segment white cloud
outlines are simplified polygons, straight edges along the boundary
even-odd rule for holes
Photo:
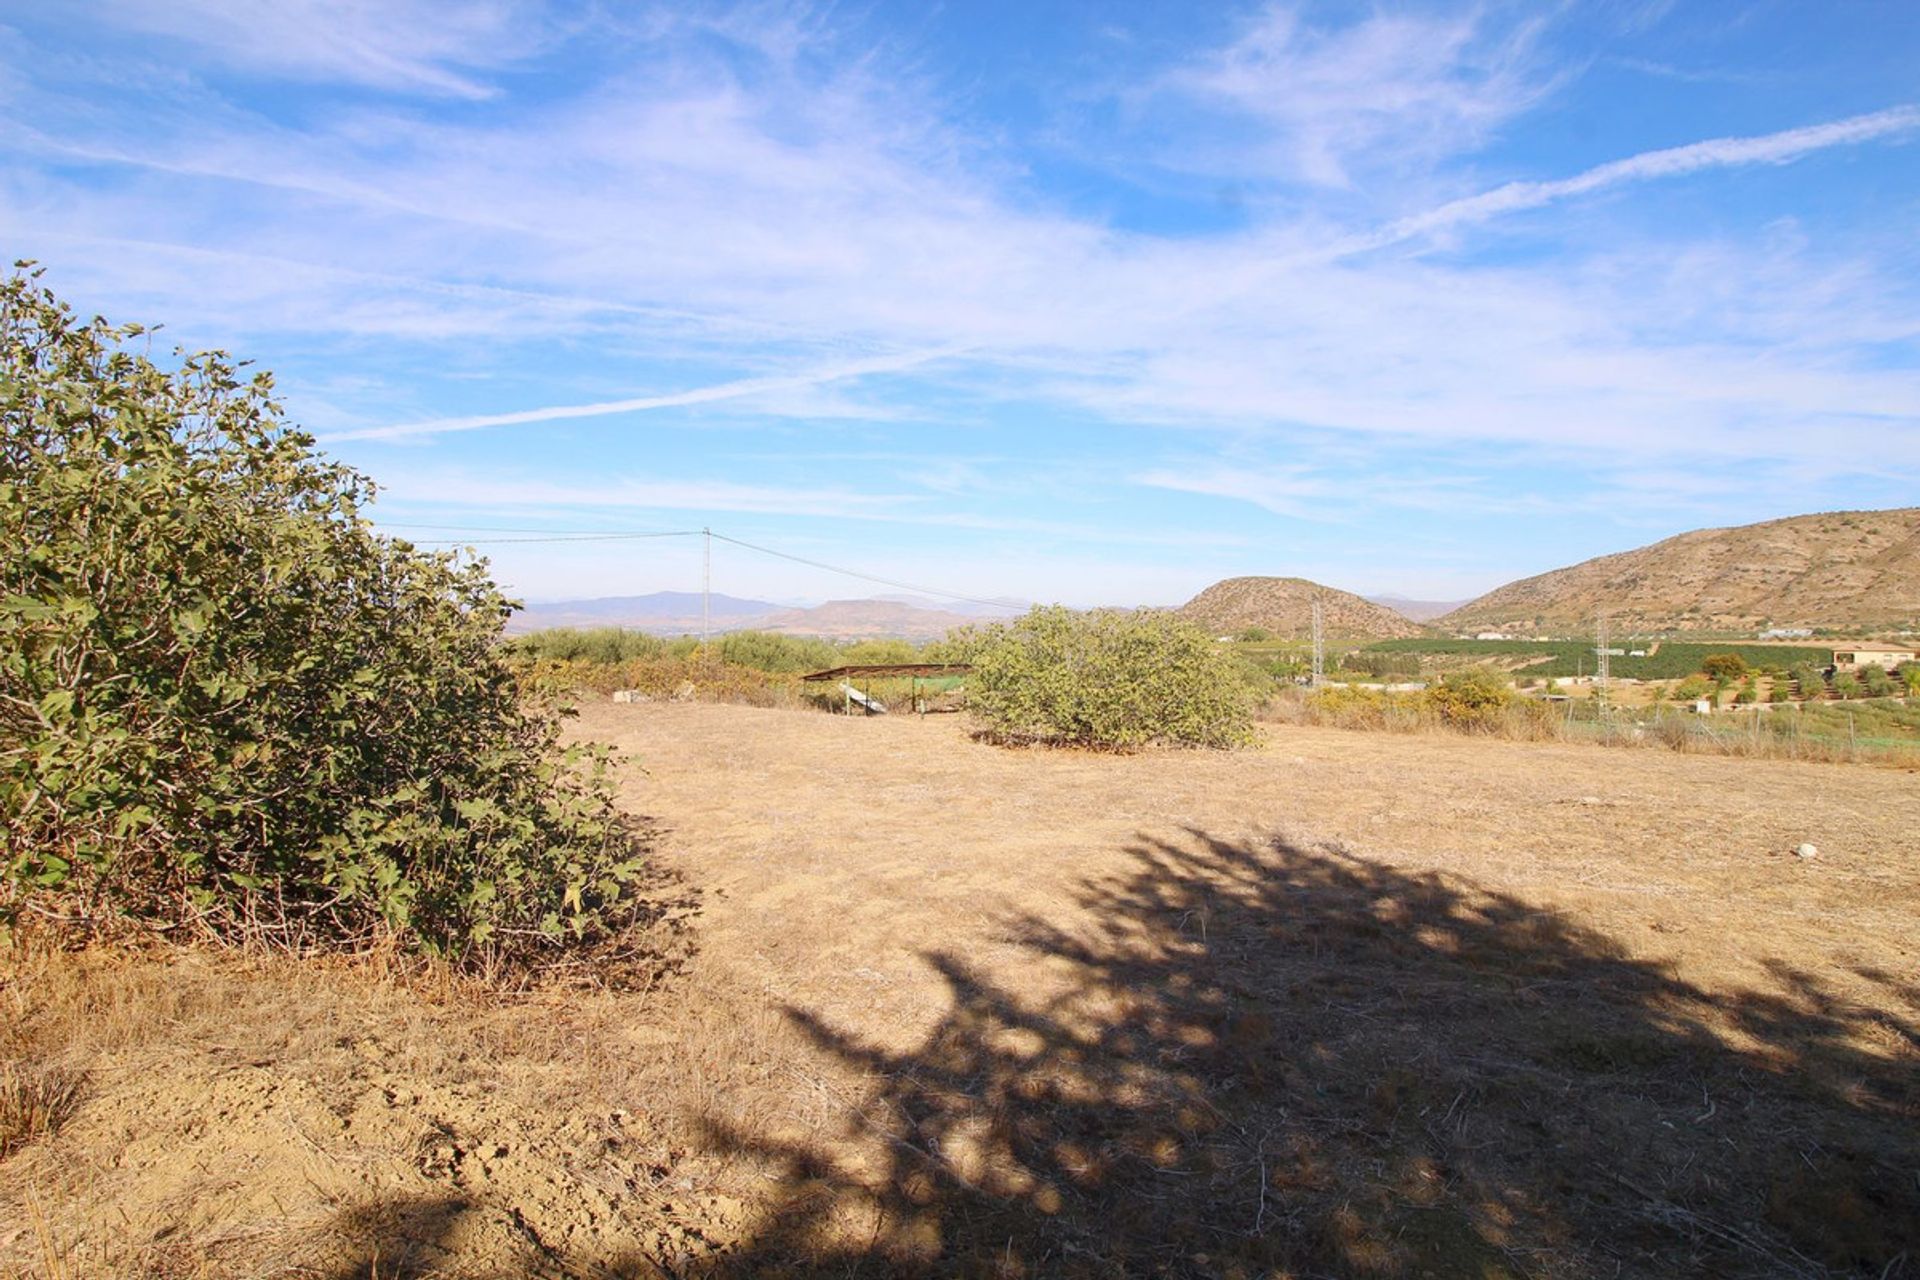
[[[778,23],[746,54],[716,55],[668,22],[615,73],[521,111],[435,114],[408,100],[336,114],[299,131],[192,99],[156,99],[137,130],[79,108],[46,112],[30,154],[89,158],[114,180],[89,187],[58,171],[0,173],[0,229],[13,243],[58,247],[59,282],[102,308],[135,296],[137,311],[233,336],[265,331],[475,361],[525,342],[572,342],[641,367],[640,385],[686,385],[672,370],[698,366],[711,379],[692,391],[620,399],[612,374],[545,408],[406,423],[414,386],[354,390],[355,427],[332,438],[392,438],[698,403],[807,409],[807,391],[872,376],[870,413],[932,389],[951,412],[1013,400],[1117,424],[1335,433],[1589,450],[1596,470],[1625,449],[1656,457],[1798,456],[1810,434],[1869,416],[1911,435],[1920,424],[1920,383],[1910,364],[1860,359],[1859,343],[1912,341],[1914,298],[1865,241],[1838,249],[1731,233],[1569,242],[1544,267],[1429,258],[1422,251],[1518,213],[1712,169],[1800,161],[1824,150],[1902,139],[1920,124],[1911,106],[1757,137],[1719,139],[1627,157],[1565,178],[1508,184],[1373,227],[1268,214],[1244,230],[1190,238],[1129,234],[1034,199],[913,81],[858,60],[805,57],[813,33]],[[1375,16],[1329,34],[1275,11],[1232,47],[1187,69],[1183,86],[1254,119],[1297,171],[1329,182],[1353,175],[1356,149],[1416,167],[1477,143],[1551,83],[1526,30],[1495,30],[1482,20]],[[504,19],[483,8],[463,34],[404,33],[387,48],[411,67],[463,77],[514,56]],[[366,77],[342,54],[330,75]]]
[[[544,40],[543,26],[518,6],[487,0],[173,0],[163,5],[143,0],[95,0],[88,5],[105,23],[198,48],[223,65],[254,75],[348,83],[388,90],[465,98],[486,98],[493,91],[471,71],[510,63],[533,52]]]
[[[1167,466],[1144,471],[1133,477],[1134,484],[1202,495],[1224,497],[1253,504],[1282,517],[1309,519],[1327,519],[1325,499],[1335,492],[1334,485],[1305,466],[1264,466],[1232,465],[1204,461],[1181,467]]]
[[[1168,86],[1258,121],[1271,133],[1252,153],[1278,165],[1291,177],[1326,186],[1347,186],[1357,161],[1379,169],[1387,162],[1423,164],[1476,145],[1545,92],[1550,80],[1538,72],[1531,49],[1539,29],[1531,23],[1492,33],[1481,13],[1446,18],[1379,12],[1334,30],[1309,26],[1291,6],[1266,9],[1232,45],[1168,77]]]
[[[395,468],[384,473],[379,487],[382,502],[571,515],[576,520],[581,510],[714,511],[780,515],[885,518],[915,500],[909,495],[866,493],[820,487],[786,487],[723,481],[629,477],[582,482],[504,477],[438,469],[419,471]]]
[[[1243,535],[1197,530],[1127,530],[1089,523],[931,508],[928,494],[876,493],[839,487],[760,485],[692,478],[629,477],[592,481],[536,479],[482,472],[395,467],[384,470],[378,494],[385,510],[483,511],[493,523],[506,511],[518,518],[556,521],[556,533],[572,528],[605,531],[607,521],[623,522],[631,513],[721,512],[745,515],[819,517],[933,530],[954,529],[1018,535],[1055,542],[1185,549],[1236,547],[1247,544]]]

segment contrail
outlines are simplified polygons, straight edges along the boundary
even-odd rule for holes
[[[796,375],[744,379],[666,394],[587,404],[550,406],[505,413],[446,418],[356,430],[327,435],[327,442],[364,439],[387,440],[547,421],[583,418],[716,402],[768,392],[804,388],[879,373],[895,372],[961,353],[965,348],[945,347],[846,362]]]
[[[1757,164],[1785,164],[1822,149],[1861,143],[1920,129],[1920,108],[1907,105],[1827,123],[1756,136],[1720,138],[1644,153],[1603,164],[1562,180],[1512,182],[1476,195],[1455,200],[1389,224],[1375,232],[1338,241],[1327,256],[1337,258],[1388,246],[1440,230],[1484,222],[1507,213],[1544,206],[1559,200],[1629,183],[1712,169]]]

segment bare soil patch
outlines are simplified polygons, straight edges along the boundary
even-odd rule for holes
[[[503,1002],[386,981],[366,971],[209,957],[17,957],[6,975],[0,1057],[83,1075],[80,1097],[59,1127],[0,1162],[0,1274],[384,1276],[888,1274],[1510,1276],[1920,1274],[1920,924],[1920,777],[1889,770],[1276,726],[1260,751],[1117,756],[983,747],[957,717],[854,719],[787,710],[660,703],[589,707],[578,731],[633,753],[623,802],[661,826],[660,856],[700,898],[682,973],[649,993],[546,992]]]

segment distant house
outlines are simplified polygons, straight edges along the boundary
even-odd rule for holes
[[[1868,666],[1878,666],[1890,671],[1905,662],[1920,661],[1920,650],[1913,646],[1899,646],[1874,643],[1861,643],[1843,649],[1835,648],[1833,662],[1836,670],[1845,671],[1856,670]]]
[[[1760,633],[1759,638],[1764,640],[1773,639],[1791,639],[1810,638],[1813,633],[1811,628],[1773,628]]]
[[[1500,641],[1509,640],[1514,638],[1511,634],[1495,631],[1483,631],[1475,635],[1474,639],[1482,641]]]

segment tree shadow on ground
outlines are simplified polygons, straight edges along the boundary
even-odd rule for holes
[[[717,1151],[771,1163],[785,1192],[750,1240],[700,1275],[1672,1276],[1920,1276],[1920,1145],[1914,993],[1883,972],[1855,971],[1880,990],[1877,1008],[1853,1003],[1819,976],[1778,966],[1771,991],[1716,996],[1625,954],[1606,936],[1516,898],[1450,875],[1418,874],[1283,840],[1232,844],[1196,831],[1179,841],[1138,841],[1120,871],[1081,893],[1091,932],[1071,933],[1029,916],[1012,933],[1031,953],[1032,989],[1008,989],[949,952],[929,954],[951,988],[951,1009],[919,1049],[897,1053],[861,1043],[799,1009],[790,1012],[818,1046],[875,1085],[837,1140],[806,1147],[712,1126]]]

